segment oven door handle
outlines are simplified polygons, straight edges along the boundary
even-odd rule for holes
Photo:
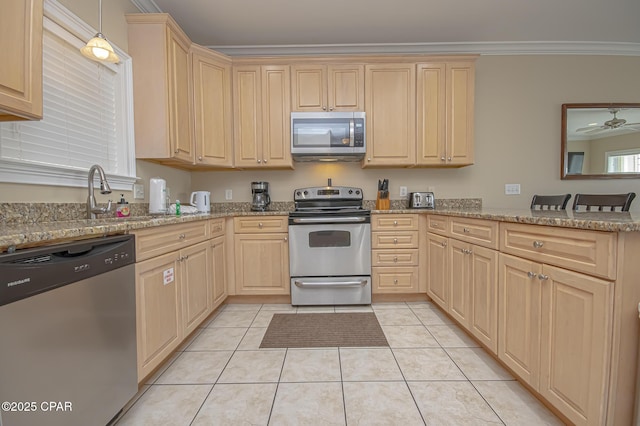
[[[293,218],[293,222],[301,224],[310,223],[320,224],[325,223],[329,224],[340,223],[359,223],[364,222],[368,219],[365,217],[340,217],[328,218],[324,217],[302,218]]]
[[[364,279],[362,280],[353,281],[321,282],[306,282],[297,280],[293,280],[295,285],[300,288],[305,288],[319,287],[323,288],[332,287],[362,287],[367,286],[368,280]]]

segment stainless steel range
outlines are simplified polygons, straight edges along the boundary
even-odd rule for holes
[[[371,304],[371,245],[370,210],[363,210],[363,193],[360,188],[348,187],[333,187],[329,178],[328,186],[301,188],[294,191],[295,211],[289,214],[289,246],[292,305],[336,305]]]

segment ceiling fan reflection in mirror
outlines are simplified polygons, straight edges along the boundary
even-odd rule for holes
[[[621,108],[609,108],[609,112],[613,115],[613,118],[604,122],[602,125],[598,126],[598,123],[592,123],[585,127],[582,127],[575,130],[577,132],[582,132],[585,134],[595,134],[607,131],[614,130],[623,129],[633,131],[640,131],[640,122],[636,123],[627,123],[627,120],[623,118],[618,118],[617,115],[621,110]]]

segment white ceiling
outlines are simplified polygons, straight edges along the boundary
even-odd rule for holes
[[[352,45],[351,50],[369,51],[395,49],[402,51],[433,51],[483,53],[506,51],[581,53],[600,53],[640,55],[640,0],[279,0],[130,0],[143,12],[168,12],[195,43],[223,50],[232,46],[252,47],[304,45]]]

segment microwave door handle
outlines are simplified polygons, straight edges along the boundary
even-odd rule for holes
[[[354,121],[356,121],[352,118],[351,120],[350,118],[349,127],[350,125],[349,133],[350,137],[349,138],[350,141],[349,146],[352,147],[354,146],[355,130],[355,126]]]

